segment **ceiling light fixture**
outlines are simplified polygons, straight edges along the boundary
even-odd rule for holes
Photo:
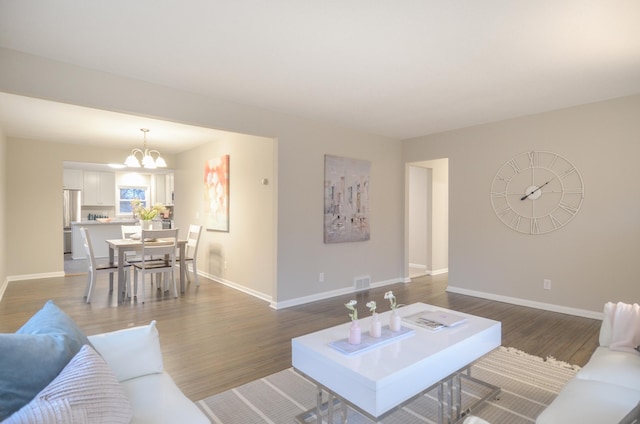
[[[143,150],[136,148],[132,149],[131,154],[126,158],[125,165],[128,167],[144,167],[150,169],[154,169],[158,167],[162,168],[167,166],[166,162],[160,155],[159,151],[155,150],[148,150],[147,145],[147,134],[150,130],[146,128],[140,128],[144,135],[144,139]],[[156,154],[156,159],[153,158],[152,154]],[[140,160],[138,157],[140,154]]]

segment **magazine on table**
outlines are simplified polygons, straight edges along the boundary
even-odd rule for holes
[[[444,311],[424,311],[402,318],[408,322],[414,324],[432,331],[439,331],[446,327],[452,327],[463,323],[467,320],[465,317],[457,315]]]

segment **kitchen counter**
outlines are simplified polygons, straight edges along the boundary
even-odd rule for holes
[[[92,220],[72,222],[72,259],[82,259],[86,258],[83,246],[80,228],[84,227],[88,229],[95,257],[103,258],[108,256],[108,246],[105,241],[108,239],[117,239],[121,238],[121,225],[137,225],[138,221],[131,219],[115,219],[110,222],[101,222]]]

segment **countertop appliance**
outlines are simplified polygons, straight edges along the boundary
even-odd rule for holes
[[[72,249],[71,222],[81,221],[81,204],[82,194],[81,190],[73,190],[65,189],[63,192],[63,217],[64,253],[71,253]]]

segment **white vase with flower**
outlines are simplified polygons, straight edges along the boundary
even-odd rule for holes
[[[381,337],[382,333],[382,324],[379,319],[378,313],[376,311],[376,306],[377,306],[375,301],[369,301],[366,305],[372,313],[372,318],[370,324],[369,335],[372,337],[377,338]]]
[[[351,319],[351,326],[349,327],[348,342],[350,344],[357,345],[361,343],[361,329],[359,325],[357,314],[357,307],[356,309],[357,302],[356,300],[352,300],[344,305],[351,311],[349,315]]]
[[[397,305],[396,298],[393,294],[391,290],[385,293],[384,298],[390,301],[391,312],[389,322],[389,327],[392,332],[398,332],[402,329],[401,322],[401,317],[398,312],[397,308],[402,305]]]

